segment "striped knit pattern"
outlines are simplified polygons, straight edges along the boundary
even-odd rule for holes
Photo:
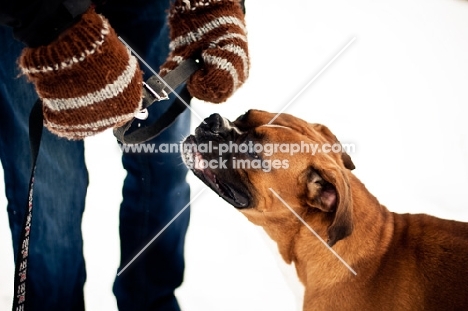
[[[239,2],[235,0],[176,0],[170,12],[169,21],[171,32],[170,55],[162,66],[159,74],[163,76],[188,57],[201,57],[204,64],[203,68],[192,75],[187,84],[188,89],[192,96],[208,102],[219,103],[226,101],[248,78],[250,64],[248,52],[247,32],[243,13]]]
[[[142,74],[137,61],[120,41],[107,20],[91,9],[82,16],[80,21],[65,32],[55,41],[49,45],[36,48],[25,48],[19,60],[19,64],[22,71],[34,84],[37,92],[43,102],[43,110],[45,126],[54,134],[73,140],[83,139],[112,127],[120,126],[133,118],[135,113],[141,110],[142,96]]]

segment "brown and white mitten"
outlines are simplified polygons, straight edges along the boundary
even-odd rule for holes
[[[169,21],[171,42],[170,44],[171,52],[167,60],[161,67],[160,75],[163,76],[184,60],[191,57],[201,57],[204,66],[192,75],[187,83],[188,90],[193,97],[213,103],[220,103],[226,101],[248,78],[250,64],[249,59],[246,27],[242,8],[238,0],[175,0],[170,12]]]
[[[142,101],[142,83],[143,75],[136,60],[119,40],[115,32],[104,17],[98,14],[92,8],[83,14],[80,20],[64,32],[53,42],[45,46],[24,49],[19,59],[19,64],[22,71],[33,83],[39,96],[43,102],[44,125],[53,133],[59,136],[75,140],[84,138],[125,123],[133,118],[135,113],[140,110]]]

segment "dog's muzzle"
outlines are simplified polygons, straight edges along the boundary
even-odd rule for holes
[[[242,177],[231,165],[231,153],[219,154],[219,144],[233,142],[241,133],[230,121],[222,117],[218,114],[213,114],[195,129],[195,135],[188,136],[182,143],[182,158],[184,162],[192,171],[195,175],[227,202],[237,208],[245,208],[249,206],[252,200],[248,187],[243,181]]]

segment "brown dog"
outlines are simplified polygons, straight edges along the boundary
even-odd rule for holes
[[[308,123],[290,115],[282,114],[269,125],[275,114],[255,110],[251,110],[233,122],[214,114],[196,129],[195,134],[184,141],[183,160],[201,180],[228,202],[238,209],[253,223],[262,227],[277,244],[283,259],[288,263],[294,262],[300,281],[305,285],[304,310],[468,310],[468,223],[440,219],[426,215],[396,214],[388,211],[351,172],[354,166],[349,156],[337,148],[341,145],[326,126]],[[313,154],[304,147],[318,145],[321,152]],[[322,241],[313,234],[315,232],[322,237]]]

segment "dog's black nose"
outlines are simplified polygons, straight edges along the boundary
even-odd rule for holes
[[[229,121],[225,119],[221,116],[219,114],[215,113],[210,116],[203,121],[205,122],[201,124],[199,128],[205,133],[205,134],[210,133],[224,137],[225,137],[229,134],[230,130]]]
[[[202,126],[205,130],[210,131],[214,133],[218,133],[223,124],[224,124],[223,119],[219,114],[215,113],[216,114],[213,114],[204,120],[205,122]]]

